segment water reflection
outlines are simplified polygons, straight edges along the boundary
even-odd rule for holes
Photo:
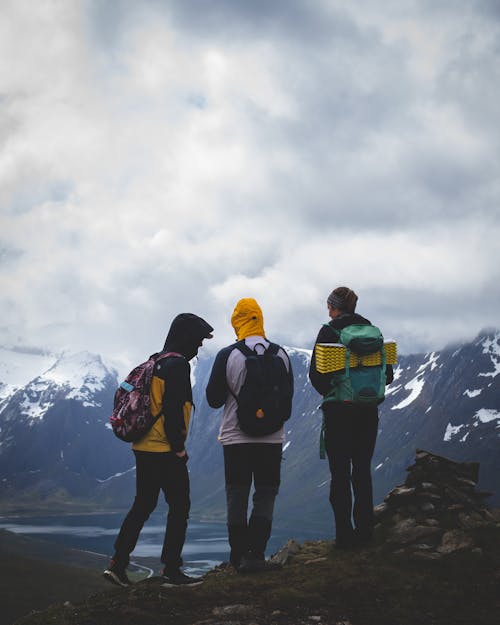
[[[125,514],[97,514],[95,515],[73,515],[62,517],[0,518],[0,527],[15,533],[28,535],[76,549],[96,553],[108,557],[113,553],[113,545]],[[183,552],[186,573],[200,574],[228,559],[229,551],[227,540],[227,529],[225,523],[203,523],[190,520]],[[165,523],[165,516],[159,513],[152,515],[142,531],[132,558],[146,558],[149,566],[159,566],[159,558],[161,553]],[[311,537],[285,530],[275,529],[268,546],[267,555],[273,553],[291,537],[301,541]]]

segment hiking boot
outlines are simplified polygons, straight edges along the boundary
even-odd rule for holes
[[[201,578],[197,578],[191,577],[187,575],[180,571],[176,571],[169,573],[164,569],[162,573],[162,576],[165,581],[162,585],[164,587],[193,587],[198,586],[202,584],[204,580]]]
[[[338,550],[350,550],[354,549],[359,545],[355,536],[353,532],[351,535],[343,536],[337,536],[334,544],[334,548]]]
[[[360,530],[356,528],[354,531],[354,539],[357,545],[361,547],[366,546],[373,542],[373,531],[371,530],[366,531]]]
[[[275,562],[266,561],[265,559],[257,558],[251,554],[247,554],[242,557],[240,564],[237,569],[238,573],[246,574],[249,573],[257,573],[264,572],[281,569],[282,568],[280,564]]]
[[[353,549],[357,547],[357,541],[355,532],[351,529],[347,530],[337,531],[335,540],[334,544],[334,548],[340,550],[348,550]]]
[[[334,544],[334,548],[337,550],[353,550],[358,546],[356,542],[352,541],[344,540],[336,540]]]
[[[108,568],[103,572],[103,576],[106,580],[115,585],[123,587],[127,587],[132,584],[127,576],[125,567],[120,567],[112,560]]]

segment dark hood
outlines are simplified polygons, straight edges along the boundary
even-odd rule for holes
[[[357,313],[352,313],[344,312],[329,322],[330,326],[338,330],[342,329],[350,325],[356,324],[363,325],[371,325],[371,322]]]
[[[189,360],[196,356],[203,339],[211,337],[213,329],[203,318],[191,313],[181,313],[175,317],[171,324],[168,334],[166,338],[163,350],[176,352],[180,353]]]

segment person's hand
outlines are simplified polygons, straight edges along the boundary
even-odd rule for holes
[[[179,452],[175,452],[176,454],[179,458],[183,458],[183,457],[187,456],[187,454],[185,450],[183,450]]]

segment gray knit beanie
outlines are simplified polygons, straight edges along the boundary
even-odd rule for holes
[[[327,299],[327,303],[333,308],[343,310],[345,305],[345,298],[340,296],[333,291],[332,292]]]

